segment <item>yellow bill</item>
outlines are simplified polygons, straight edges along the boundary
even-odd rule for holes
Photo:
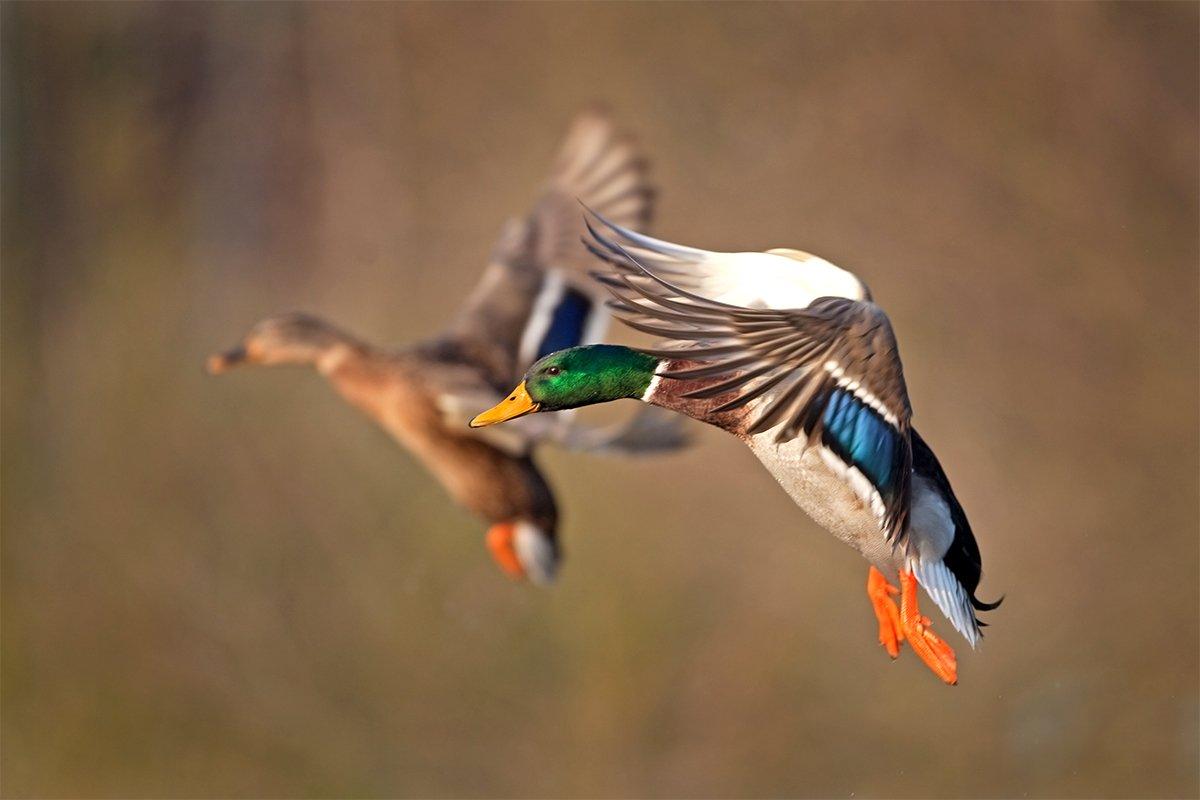
[[[471,420],[470,427],[477,428],[507,421],[538,411],[541,405],[534,402],[529,395],[524,381],[513,390],[508,397],[492,408],[479,414]]]

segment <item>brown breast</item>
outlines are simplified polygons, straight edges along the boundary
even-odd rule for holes
[[[699,398],[685,397],[687,393],[713,385],[726,378],[706,378],[677,380],[663,378],[654,394],[653,404],[681,413],[700,421],[720,428],[740,436],[748,424],[748,410],[743,407],[717,413],[713,411],[734,397],[736,392],[727,392],[711,398]],[[702,362],[687,360],[671,360],[665,371],[680,371],[701,366]]]

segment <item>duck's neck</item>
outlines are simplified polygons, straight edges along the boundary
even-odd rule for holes
[[[289,314],[266,319],[258,323],[245,338],[242,345],[210,360],[210,368],[218,372],[242,364],[264,366],[294,365],[313,368],[328,376],[346,361],[368,356],[372,349],[369,345],[323,319],[304,314]]]
[[[609,362],[619,367],[608,366],[605,370],[592,373],[597,385],[594,391],[600,401],[621,397],[628,397],[678,413],[732,432],[739,431],[746,414],[744,409],[718,413],[713,411],[733,396],[727,393],[711,398],[687,397],[688,393],[715,382],[716,379],[694,379],[682,380],[670,378],[666,374],[700,366],[698,362],[657,357],[634,349],[608,345],[600,345],[608,354]]]
[[[720,412],[714,410],[734,397],[733,393],[725,393],[709,398],[688,397],[688,394],[717,382],[717,378],[705,379],[674,379],[662,376],[666,373],[678,372],[702,366],[700,362],[680,359],[661,359],[656,372],[656,378],[643,397],[643,401],[681,414],[736,434],[744,430],[748,412],[743,408]]]
[[[272,354],[273,358],[267,363],[290,363],[313,367],[349,402],[372,414],[378,414],[382,385],[386,379],[381,366],[378,351],[354,336],[328,323],[323,323],[320,328],[309,332],[303,337],[298,337]]]
[[[366,359],[369,354],[369,349],[357,342],[343,341],[338,341],[313,352],[312,363],[319,373],[330,378],[347,367],[353,367]]]

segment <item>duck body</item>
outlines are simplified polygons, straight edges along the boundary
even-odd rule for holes
[[[905,640],[938,677],[950,684],[957,682],[957,661],[952,649],[930,629],[930,620],[919,612],[917,596],[921,588],[973,647],[981,636],[977,611],[996,607],[974,597],[981,573],[981,556],[968,522],[934,453],[911,425],[912,412],[891,323],[860,280],[830,263],[796,250],[718,254],[638,235],[594,213],[589,222],[590,250],[614,268],[595,277],[613,292],[619,317],[632,328],[658,337],[666,346],[622,354],[627,348],[574,348],[545,357],[530,368],[516,394],[526,396],[525,410],[501,406],[478,416],[475,423],[488,424],[533,411],[555,410],[628,396],[722,428],[741,439],[801,509],[826,530],[861,553],[869,561],[867,592],[878,622],[880,642],[894,659]],[[781,302],[804,304],[799,307],[780,307]]]
[[[766,402],[754,402],[736,410],[714,411],[732,398],[727,393],[707,399],[690,398],[686,394],[711,383],[660,380],[642,400],[726,430],[744,443],[792,499],[816,523],[844,543],[855,549],[893,583],[907,567],[927,576],[929,583],[949,586],[951,580],[963,588],[961,593],[948,588],[947,616],[973,647],[979,641],[980,631],[972,608],[987,608],[973,597],[981,576],[980,556],[965,515],[935,455],[916,430],[912,430],[914,449],[911,506],[905,538],[912,546],[902,551],[880,535],[879,517],[861,480],[847,479],[847,465],[833,449],[798,438],[779,441],[776,429],[753,433],[748,430]],[[699,362],[688,360],[665,360],[656,371],[668,373],[698,368]]]
[[[217,374],[237,365],[295,365],[313,368],[351,405],[359,409],[422,462],[453,500],[489,524],[486,542],[495,560],[511,576],[545,584],[553,579],[561,559],[558,531],[559,516],[552,490],[534,460],[534,451],[547,442],[590,452],[641,453],[673,449],[685,443],[678,424],[654,408],[655,417],[639,414],[627,424],[595,430],[566,419],[529,420],[507,430],[472,431],[466,423],[475,407],[498,401],[527,364],[556,348],[596,341],[609,319],[595,287],[581,278],[589,259],[580,239],[579,198],[599,204],[631,226],[645,226],[652,212],[653,194],[645,179],[646,160],[603,112],[585,111],[569,127],[544,190],[527,216],[506,223],[477,285],[443,332],[413,345],[393,349],[374,346],[319,317],[297,313],[274,316],[255,325],[238,346],[209,360],[209,371]]]
[[[507,451],[501,444],[473,434],[459,421],[440,410],[438,398],[463,389],[462,376],[476,374],[478,381],[484,379],[469,363],[448,370],[444,343],[433,342],[397,352],[366,351],[348,355],[321,371],[336,391],[351,405],[362,411],[423,463],[456,503],[493,525],[521,519],[553,534],[557,528],[557,512],[551,488],[533,460],[533,448],[516,439]],[[460,379],[449,383],[439,380],[451,373]]]
[[[744,440],[754,454],[798,506],[819,525],[841,541],[856,549],[872,564],[894,579],[899,571],[892,548],[880,534],[877,517],[841,474],[829,464],[819,449],[794,439],[783,443],[776,442],[770,433],[746,436]]]

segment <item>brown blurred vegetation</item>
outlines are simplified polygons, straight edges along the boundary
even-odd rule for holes
[[[1198,694],[1198,17],[1196,4],[828,5],[27,4],[3,3],[3,793],[7,796],[1177,796],[1197,794]],[[805,247],[859,272],[891,314],[900,336],[919,426],[945,462],[983,546],[983,597],[1008,596],[978,654],[960,647],[962,685],[943,688],[908,654],[890,665],[875,643],[862,560],[814,527],[733,439],[705,430],[696,449],[668,459],[618,462],[552,452],[544,457],[565,509],[566,572],[550,592],[510,585],[486,558],[480,525],[447,502],[429,476],[310,375],[282,369],[207,379],[201,360],[269,312],[307,308],[380,342],[414,340],[438,328],[473,282],[503,219],[527,206],[566,119],[592,99],[608,100],[655,154],[663,236],[712,248]]]

